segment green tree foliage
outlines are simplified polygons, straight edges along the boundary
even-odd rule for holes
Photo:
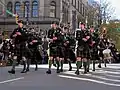
[[[120,51],[120,23],[119,22],[115,23],[116,22],[109,22],[111,23],[102,25],[102,29],[105,28],[106,28],[107,32],[107,34],[106,34],[108,38],[112,39],[114,42],[116,46],[116,49],[117,47]]]

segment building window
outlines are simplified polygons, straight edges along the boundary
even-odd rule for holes
[[[15,13],[19,15],[20,17],[21,15],[21,3],[20,2],[16,2],[15,5]]]
[[[32,4],[32,17],[38,17],[38,9],[39,11],[38,2],[37,1],[33,1]]]
[[[73,1],[75,0],[72,0],[72,4],[73,6]]]
[[[26,1],[24,4],[24,17],[29,17],[30,11],[30,5],[29,1]]]
[[[84,13],[84,7],[82,3],[82,16]]]
[[[82,14],[84,17],[85,13],[85,8],[83,3],[82,8]]]
[[[76,0],[73,0],[73,4],[75,7]]]
[[[82,2],[80,2],[80,11],[82,15]]]
[[[56,2],[52,1],[50,4],[50,17],[56,17]]]
[[[77,4],[79,0],[76,0],[76,9],[78,9],[78,4]]]
[[[68,23],[68,22],[69,10],[67,8],[67,13],[66,18],[67,20],[66,19],[67,23]]]
[[[3,13],[3,7],[4,6],[0,5],[0,15],[4,14]]]
[[[80,13],[80,4],[79,0],[78,1],[78,10]]]
[[[74,0],[75,2],[75,9],[77,5],[76,4],[76,0]]]
[[[7,6],[7,10],[9,10],[10,12],[14,12],[12,10],[13,6],[12,2],[8,2]],[[7,13],[7,17],[11,17],[13,16]]]

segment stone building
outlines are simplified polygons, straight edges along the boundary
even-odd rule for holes
[[[15,14],[16,13],[18,14],[20,19],[25,20],[23,21],[29,24],[29,25],[33,27],[37,27],[39,29],[48,30],[52,21],[57,21],[66,24],[69,22],[71,27],[71,29],[74,33],[74,30],[79,26],[79,22],[85,22],[87,13],[87,0],[1,0],[0,3],[0,30],[8,31],[12,31],[16,26],[15,17],[7,13],[6,14],[6,9]]]

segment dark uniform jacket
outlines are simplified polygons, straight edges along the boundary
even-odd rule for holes
[[[90,36],[91,36],[89,32],[85,30],[86,31],[80,30],[82,31],[77,31],[76,34],[76,39],[78,42],[78,46],[88,47],[88,46],[91,42],[91,37],[88,39],[85,37]],[[83,38],[87,39],[87,41],[84,41]]]
[[[57,46],[61,44],[62,37],[61,36],[61,29],[59,28],[55,29],[51,28],[48,32],[48,38],[50,39],[54,39],[52,38],[57,37],[57,40],[52,40],[54,41],[49,44],[52,45]]]
[[[26,28],[18,28],[20,27],[16,28],[13,32],[10,37],[12,39],[14,39],[14,44],[20,44],[27,41],[28,37],[27,39],[28,35],[27,37],[27,32]],[[15,37],[12,36],[18,33],[16,32],[20,32],[21,34],[22,35],[18,35]]]

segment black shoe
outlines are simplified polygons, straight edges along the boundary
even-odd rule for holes
[[[35,71],[39,70],[37,69],[39,68],[35,68]]]
[[[8,71],[8,73],[15,74],[15,70],[10,70],[12,71]]]
[[[89,69],[87,69],[87,72],[89,72]]]
[[[72,67],[71,68],[70,66],[69,71],[72,71]]]
[[[26,71],[29,72],[30,71],[27,67]]]
[[[78,70],[74,73],[77,75],[79,75],[79,71]]]
[[[26,72],[29,72],[29,69],[26,69]]]
[[[56,73],[60,73],[60,71],[61,70],[57,69]]]
[[[48,74],[51,74],[51,70],[49,70],[45,72]]]
[[[79,68],[80,70],[82,68],[82,64]]]
[[[95,69],[91,70],[94,71],[95,71]]]
[[[98,68],[101,68],[101,65],[98,65]]]
[[[87,74],[87,71],[84,71],[84,74]]]
[[[28,71],[24,70],[22,71],[20,72],[22,73],[26,73]]]
[[[60,72],[63,72],[63,69],[61,69]]]
[[[57,67],[56,64],[53,64],[54,67]]]

